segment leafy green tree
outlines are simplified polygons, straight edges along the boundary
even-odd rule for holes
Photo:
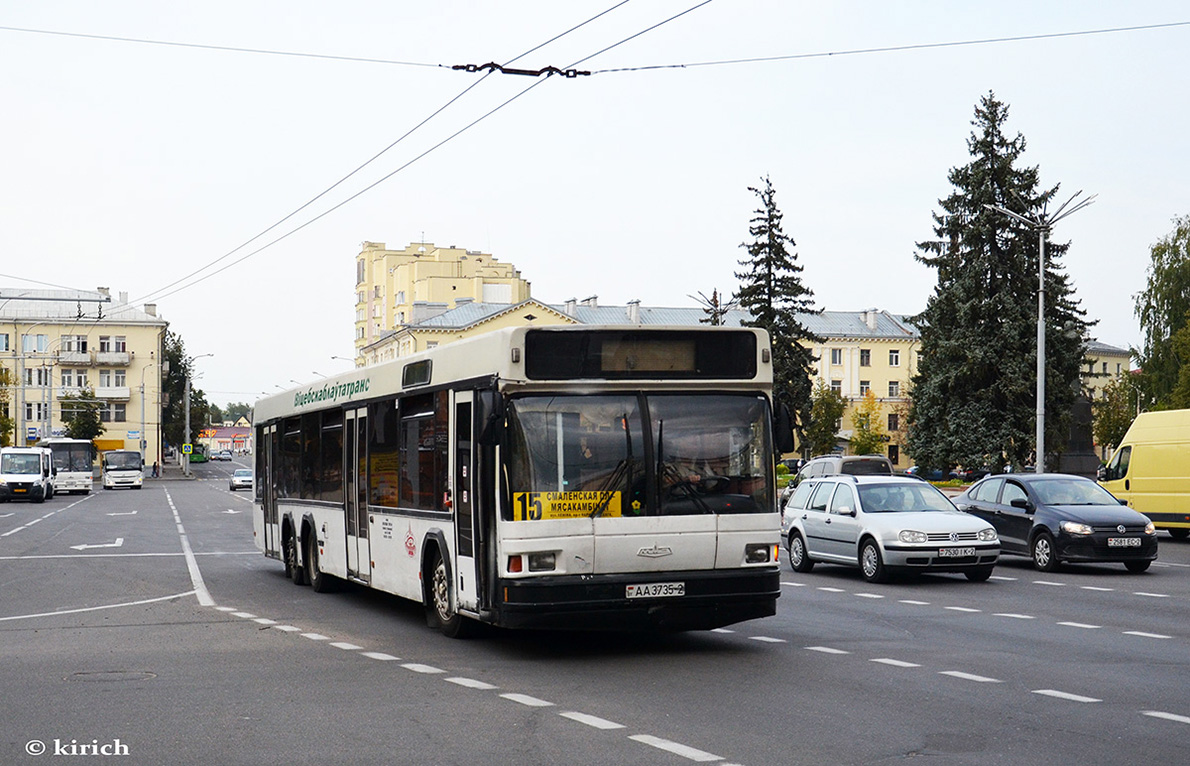
[[[1004,131],[1009,109],[990,92],[976,106],[973,132],[967,142],[971,162],[948,172],[954,190],[933,216],[935,240],[919,243],[917,259],[937,271],[937,284],[923,312],[912,319],[921,331],[921,353],[918,371],[912,382],[909,447],[918,464],[932,468],[984,464],[1005,459],[1017,467],[1029,461],[1035,445],[1036,405],[1036,306],[1039,247],[1036,232],[984,207],[995,204],[1030,217],[1043,217],[1059,188],[1040,189],[1038,168],[1019,166],[1026,145],[1024,137],[1006,138]],[[1088,323],[1060,262],[1070,245],[1047,242],[1045,283],[1046,297],[1046,444],[1060,448],[1069,434],[1070,414],[1078,386]]]
[[[1174,336],[1190,322],[1190,216],[1174,218],[1175,230],[1152,246],[1146,289],[1135,296],[1137,316],[1144,334],[1144,346],[1137,354],[1141,371],[1141,385],[1147,401],[1163,408],[1174,406],[1171,398],[1184,368],[1190,364],[1190,355],[1175,349]]]
[[[224,409],[224,413],[225,419],[234,422],[243,417],[251,421],[252,413],[252,405],[242,402],[234,402],[227,405]]]
[[[168,403],[163,408],[162,429],[166,443],[174,445],[184,444],[186,425],[184,402],[186,381],[193,374],[192,361],[186,354],[182,338],[171,331],[166,331],[163,358],[169,369],[163,376],[162,386]],[[190,428],[192,441],[200,428],[209,421],[209,405],[203,391],[192,386],[190,394]]]
[[[1168,399],[1169,406],[1178,409],[1185,409],[1190,408],[1190,314],[1188,314],[1186,323],[1171,336],[1171,345],[1174,355],[1181,362],[1176,383]]]
[[[748,251],[748,258],[738,262],[745,269],[735,274],[742,284],[733,299],[753,317],[745,324],[766,329],[770,336],[773,360],[774,390],[777,401],[790,407],[795,433],[803,433],[811,418],[811,399],[814,356],[810,348],[798,341],[823,342],[800,321],[799,315],[821,313],[813,304],[813,292],[804,285],[800,276],[804,268],[797,263],[797,255],[787,249],[797,244],[782,229],[783,215],[776,205],[775,192],[769,178],[765,176],[762,188],[748,187],[760,199],[761,205],[750,222],[749,233],[754,240],[740,245]]]
[[[12,446],[13,433],[15,426],[15,421],[10,412],[10,395],[15,379],[11,371],[6,367],[0,366],[0,446]]]
[[[856,409],[852,414],[853,435],[850,441],[852,452],[857,455],[878,454],[883,454],[886,437],[886,432],[881,419],[883,408],[873,392],[869,389]]]
[[[222,424],[225,419],[224,411],[217,405],[211,402],[208,409],[209,422],[216,424]]]
[[[102,421],[101,412],[105,404],[97,399],[92,388],[82,389],[79,394],[61,397],[62,420],[65,425],[66,436],[70,438],[92,440],[103,434],[106,429]]]
[[[1092,402],[1093,421],[1092,428],[1095,441],[1100,447],[1115,447],[1120,443],[1136,415],[1136,407],[1138,392],[1129,372],[1124,373],[1108,382],[1103,388],[1101,397]]]
[[[842,394],[832,389],[823,380],[818,379],[812,394],[811,415],[803,434],[802,443],[803,451],[808,451],[810,456],[824,455],[834,451],[837,444],[839,425],[846,408],[846,401]]]

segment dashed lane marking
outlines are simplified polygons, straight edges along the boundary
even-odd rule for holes
[[[770,643],[788,643],[785,639],[778,638],[765,636],[751,636],[750,639],[761,642]]]
[[[921,667],[921,665],[914,663],[888,658],[876,658],[869,660],[872,662],[902,668],[914,668]]]
[[[554,706],[553,703],[543,700],[528,695],[516,693],[508,693],[499,695],[503,698],[524,705],[532,707],[549,707]]]
[[[1133,595],[1145,597],[1160,598],[1169,598],[1170,596],[1166,594],[1153,593],[1149,592],[1134,592]]]
[[[361,652],[362,655],[373,659],[383,661],[395,661],[401,658],[385,653],[369,651],[367,652]]]
[[[1186,724],[1190,724],[1190,717],[1159,711],[1141,711],[1143,715],[1155,718]]]
[[[492,684],[474,679],[463,677],[452,677],[444,679],[451,683],[468,688],[480,690],[493,690],[499,688]]]
[[[1020,614],[1014,613],[995,613],[994,616],[1016,619],[1025,620],[1031,620],[1036,618],[1031,615]]]
[[[1139,631],[1124,631],[1124,635],[1129,635],[1148,638],[1159,639],[1170,639],[1172,636],[1167,635],[1151,633]]]
[[[978,613],[982,610],[973,608],[965,607],[952,606],[948,606],[943,609],[965,613]]]
[[[1003,681],[996,679],[958,671],[940,671],[939,674],[970,681],[982,683],[1003,683]]]
[[[1059,622],[1058,625],[1078,628],[1085,629],[1098,629],[1102,627],[1098,625],[1088,624],[1073,622]]]
[[[436,667],[418,663],[406,663],[401,666],[413,672],[424,674],[441,674],[447,672]]]
[[[851,653],[848,651],[822,646],[809,646],[805,648],[806,650],[835,655],[846,655]]]
[[[724,760],[721,756],[716,755],[674,742],[649,735],[633,735],[628,739],[672,753],[696,762],[708,762]]]
[[[921,601],[917,600],[907,600],[899,600],[899,603],[910,605],[930,605],[930,602]]]
[[[332,642],[330,645],[346,651],[359,651],[364,647],[347,642]]]
[[[562,712],[561,716],[598,729],[604,730],[623,729],[624,725],[591,715],[578,712]]]
[[[1033,690],[1032,693],[1071,701],[1085,703],[1094,703],[1101,702],[1103,700],[1050,689],[1040,689],[1038,690]]]

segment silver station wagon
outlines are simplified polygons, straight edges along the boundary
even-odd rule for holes
[[[958,510],[944,494],[927,482],[915,478],[880,476],[833,476],[804,481],[789,498],[783,509],[782,535],[788,548],[791,567],[798,572],[809,572],[818,561],[859,567],[868,582],[883,582],[894,572],[961,572],[971,581],[985,581],[991,576],[1001,548],[996,531],[988,522]]]

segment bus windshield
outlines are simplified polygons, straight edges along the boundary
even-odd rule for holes
[[[0,458],[0,473],[14,475],[38,475],[41,471],[40,456],[36,454],[3,454]]]
[[[768,400],[757,395],[700,394],[598,395],[594,396],[525,396],[512,400],[509,413],[508,481],[512,499],[511,518],[518,520],[601,517],[773,512],[771,468],[764,458],[771,453]]]
[[[110,452],[104,454],[104,466],[105,470],[141,470],[142,466],[141,457],[139,453],[135,452]]]
[[[52,452],[55,469],[59,472],[83,472],[90,471],[92,467],[92,446],[87,443],[60,444],[49,445]]]

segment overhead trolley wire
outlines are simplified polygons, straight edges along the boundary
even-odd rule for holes
[[[356,174],[403,141],[478,85],[492,73],[489,72],[452,98],[388,146],[329,187],[286,216],[227,253],[184,276],[133,301],[139,303],[151,298],[159,300],[198,284],[216,275],[277,243],[322,218],[363,194],[451,140],[526,93],[531,87],[523,91],[390,173],[312,219],[246,255],[226,265],[174,290],[169,289],[191,279],[238,252],[302,211]],[[507,62],[511,64],[524,57],[627,4],[631,0],[622,0],[609,8],[532,48]]]

